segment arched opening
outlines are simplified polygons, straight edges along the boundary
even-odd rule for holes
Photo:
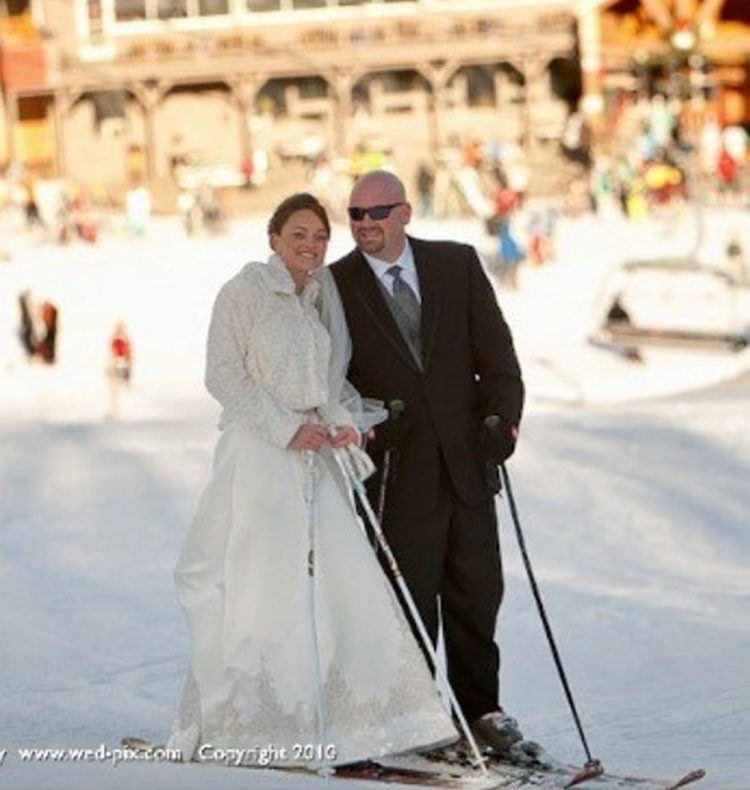
[[[582,80],[579,65],[573,58],[558,56],[550,60],[542,70],[531,74],[528,83],[526,100],[528,104],[527,133],[529,142],[538,142],[544,144],[561,139],[568,118],[577,108],[582,92]]]
[[[353,117],[352,124],[352,144],[359,149],[365,148],[389,156],[392,150],[393,141],[398,141],[399,152],[422,151],[430,138],[429,121],[430,108],[433,99],[431,86],[427,79],[414,68],[389,71],[375,71],[362,76],[352,88]]]
[[[361,78],[353,88],[353,100],[356,105],[366,107],[372,115],[390,114],[405,114],[423,110],[431,93],[431,86],[422,74],[412,69],[372,72]]]
[[[326,80],[316,74],[294,78],[277,78],[266,82],[256,97],[256,115],[253,120],[253,140],[266,150],[273,148],[282,159],[314,160],[329,148],[330,124],[333,111],[333,99],[331,89]]]
[[[65,146],[66,169],[82,180],[102,184],[143,180],[146,171],[145,134],[145,110],[130,91],[124,89],[87,92],[79,96],[65,113],[63,139],[71,142]]]
[[[155,124],[155,160],[157,173],[174,175],[177,168],[181,166],[200,168],[239,167],[242,155],[239,133],[239,119],[237,106],[229,86],[222,82],[175,85],[165,93],[155,110],[158,120]]]
[[[569,112],[573,112],[577,107],[583,92],[582,74],[579,61],[570,57],[558,57],[551,60],[547,68],[549,76],[551,90],[553,95],[565,103]]]
[[[322,78],[316,75],[295,78],[278,78],[267,81],[256,97],[256,110],[262,114],[270,114],[277,118],[287,116],[303,119],[320,120],[328,116],[330,91],[328,83]]]
[[[469,65],[459,68],[450,79],[447,85],[449,106],[480,107],[495,107],[497,100],[494,67],[490,65]]]

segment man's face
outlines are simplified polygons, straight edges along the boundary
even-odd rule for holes
[[[349,204],[350,214],[350,228],[354,239],[360,250],[380,259],[391,262],[397,260],[404,248],[406,237],[406,226],[411,218],[411,206],[405,201],[404,196],[398,186],[389,180],[376,178],[366,178],[354,185]],[[374,209],[376,219],[368,212],[357,211],[357,209]]]

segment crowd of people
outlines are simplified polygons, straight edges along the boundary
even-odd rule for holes
[[[624,100],[613,124],[611,145],[593,152],[589,189],[594,208],[600,200],[613,202],[629,219],[640,220],[670,203],[697,200],[704,202],[740,204],[745,199],[743,185],[746,178],[747,134],[742,126],[731,124],[720,124],[715,113],[707,111],[697,118],[682,105],[657,94],[650,98],[642,96]]]
[[[22,211],[26,228],[30,231],[38,229],[60,244],[66,244],[75,239],[92,244],[96,243],[99,232],[98,224],[93,204],[85,190],[75,185],[54,181],[47,181],[26,175],[13,184],[11,199],[19,205]]]

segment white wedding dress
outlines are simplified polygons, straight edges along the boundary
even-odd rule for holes
[[[258,764],[260,753],[271,765],[343,763],[450,742],[458,735],[436,692],[434,682],[392,590],[368,543],[330,451],[318,452],[315,463],[315,532],[314,619],[308,563],[308,508],[305,498],[308,475],[305,454],[284,448],[313,410],[328,424],[350,424],[351,416],[341,404],[330,400],[331,339],[318,314],[319,283],[311,281],[299,297],[284,264],[274,257],[266,264],[249,264],[224,287],[217,298],[209,334],[207,386],[224,407],[212,479],[202,496],[176,570],[177,590],[192,632],[193,654],[182,703],[168,746],[182,750],[183,759],[210,757],[213,749],[242,750],[243,764]]]

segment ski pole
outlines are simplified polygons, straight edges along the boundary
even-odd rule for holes
[[[592,757],[561,659],[544,606],[526,546],[508,473],[504,463],[500,463],[500,468],[517,540],[527,575],[546,636],[568,704],[581,740],[587,761],[579,773],[568,783],[567,788],[604,773],[604,769],[600,761]],[[500,420],[495,414],[485,419],[485,427],[490,431],[498,429]]]
[[[307,566],[311,636],[313,647],[313,658],[316,681],[317,701],[317,725],[319,744],[326,744],[326,714],[322,683],[316,614],[315,585],[316,548],[315,537],[316,509],[315,505],[316,493],[316,467],[316,453],[308,449],[305,453],[306,471],[306,480],[305,501],[307,506],[308,528],[308,543]],[[324,766],[323,773],[330,769]]]
[[[347,448],[334,448],[333,453],[346,479],[350,482],[369,521],[396,585],[405,602],[410,615],[415,624],[421,641],[433,665],[437,681],[444,685],[452,711],[458,720],[460,728],[467,740],[474,755],[476,764],[481,768],[483,774],[487,774],[487,767],[445,672],[439,667],[437,653],[395,558],[370,503],[363,483],[354,467]]]

